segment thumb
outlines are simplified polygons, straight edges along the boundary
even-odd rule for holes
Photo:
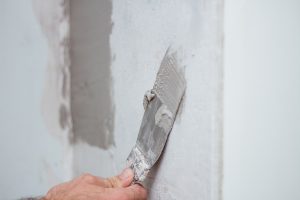
[[[124,169],[120,175],[118,177],[121,182],[121,184],[123,187],[127,187],[128,186],[132,183],[134,175],[134,173],[132,169],[128,168]]]
[[[105,182],[106,187],[114,188],[117,187],[126,187],[130,185],[132,183],[134,174],[132,170],[129,168],[127,168],[123,170],[120,175],[112,177],[106,179]]]

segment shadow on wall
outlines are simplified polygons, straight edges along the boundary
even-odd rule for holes
[[[70,48],[71,62],[71,66],[70,70],[71,76],[71,108],[73,124],[74,142],[83,141],[91,145],[106,149],[114,144],[113,130],[114,120],[114,110],[112,101],[111,72],[110,67],[111,63],[110,46],[109,41],[112,28],[111,16],[112,12],[112,3],[108,0],[101,1],[95,0],[84,1],[78,0],[72,0],[70,2],[71,50]]]

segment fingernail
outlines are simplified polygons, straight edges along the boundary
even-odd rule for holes
[[[120,179],[123,180],[127,180],[129,177],[133,176],[133,172],[130,168],[126,168],[126,170],[125,168],[119,176]]]

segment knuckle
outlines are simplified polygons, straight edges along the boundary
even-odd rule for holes
[[[108,178],[107,180],[110,187],[116,187],[120,186],[120,184],[118,178],[114,177],[110,177],[112,178]]]
[[[82,180],[88,182],[93,182],[95,179],[96,178],[92,175],[88,173],[84,173],[81,177]]]

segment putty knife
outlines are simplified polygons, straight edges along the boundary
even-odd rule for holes
[[[159,158],[163,150],[169,134],[171,131],[179,105],[185,90],[186,84],[182,71],[182,67],[178,61],[176,52],[171,52],[168,49],[162,61],[152,90],[146,92],[143,103],[145,110],[137,140],[127,159],[128,166],[134,170],[134,182],[143,182],[147,176],[149,171]]]

